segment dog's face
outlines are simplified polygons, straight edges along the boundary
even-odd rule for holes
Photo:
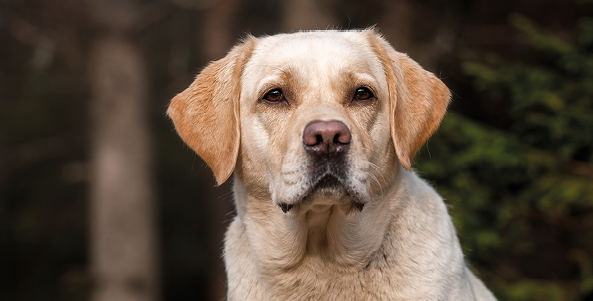
[[[448,89],[433,75],[425,71],[405,55],[398,53],[372,30],[342,32],[336,31],[307,32],[279,35],[258,39],[251,37],[235,48],[224,58],[209,65],[188,89],[174,98],[168,111],[180,135],[211,167],[219,183],[224,182],[234,170],[249,192],[258,199],[270,200],[284,211],[300,211],[318,205],[336,205],[345,210],[362,209],[364,204],[382,193],[382,187],[388,187],[398,171],[398,163],[409,170],[413,156],[440,123],[450,97]]]
[[[376,182],[387,180],[395,168],[395,153],[390,139],[389,120],[389,91],[382,63],[372,51],[372,47],[364,37],[355,32],[335,35],[312,33],[272,36],[261,41],[244,67],[240,106],[241,142],[244,177],[264,176],[273,202],[279,205],[286,211],[296,204],[302,203],[311,204],[344,202],[348,204],[364,204]]]

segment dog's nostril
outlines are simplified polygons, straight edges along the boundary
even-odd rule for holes
[[[350,139],[351,139],[349,130],[347,133],[342,133],[340,132],[335,135],[334,139],[334,143],[341,144],[346,144],[350,143]]]
[[[316,138],[316,143],[314,144],[319,144],[323,143],[323,137],[321,135],[317,135]]]

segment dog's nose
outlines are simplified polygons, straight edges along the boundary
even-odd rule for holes
[[[306,126],[303,133],[303,143],[306,150],[311,153],[321,155],[328,155],[344,151],[349,146],[351,139],[351,133],[348,128],[343,122],[335,120],[329,121],[313,121]]]

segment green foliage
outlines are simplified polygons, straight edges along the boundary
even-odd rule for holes
[[[501,300],[576,300],[593,289],[593,141],[593,20],[588,18],[578,21],[579,36],[575,43],[569,43],[547,32],[525,17],[515,14],[509,21],[527,37],[537,56],[523,61],[510,61],[495,57],[488,58],[481,62],[468,62],[463,65],[464,71],[475,78],[475,89],[491,101],[505,106],[510,124],[502,129],[480,124],[456,113],[450,113],[445,119],[440,130],[428,143],[428,151],[421,154],[417,168],[422,175],[432,181],[451,206],[450,210],[469,261],[492,288]]]
[[[510,285],[506,289],[506,299],[509,300],[525,301],[554,300],[567,300],[570,298],[563,288],[556,283],[552,281],[523,280]]]

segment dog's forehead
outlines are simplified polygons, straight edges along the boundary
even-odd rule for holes
[[[288,60],[300,58],[316,60],[321,59],[326,60],[334,58],[343,60],[348,59],[361,59],[361,55],[369,56],[372,52],[365,33],[361,32],[320,31],[322,32],[301,32],[290,34],[282,34],[263,38],[258,45],[254,54],[256,59],[258,55],[269,59],[273,58],[279,60]]]
[[[296,77],[304,84],[316,84],[320,81],[330,81],[345,75],[355,75],[359,78],[367,78],[371,81],[382,80],[383,70],[381,63],[368,39],[368,32],[360,31],[314,31],[275,35],[259,39],[251,58],[245,67],[246,79],[251,82],[246,84],[252,92],[259,90],[268,83],[278,81],[279,78]]]

